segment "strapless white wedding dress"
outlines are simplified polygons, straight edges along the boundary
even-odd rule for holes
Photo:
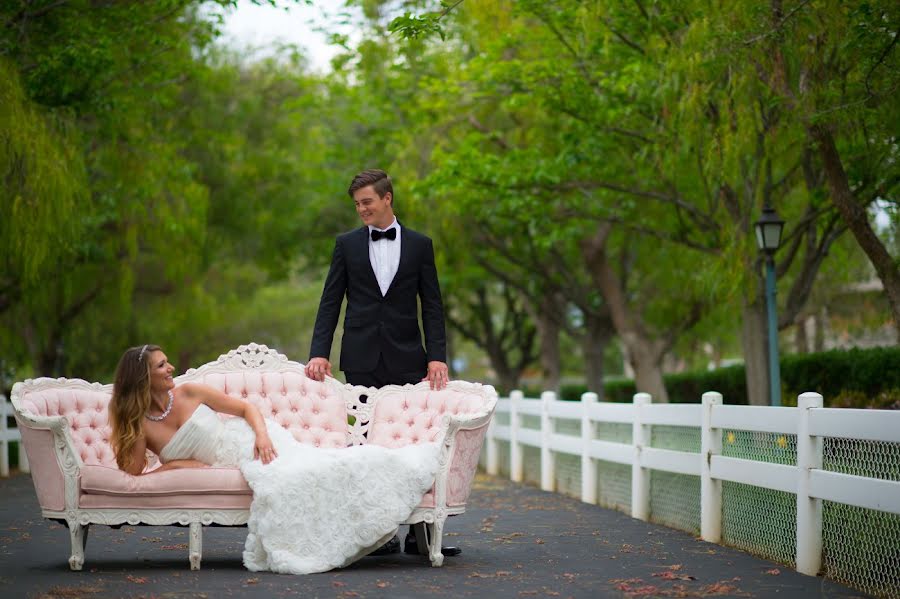
[[[298,443],[290,433],[272,421],[266,421],[269,435],[279,456],[267,465],[253,458],[255,435],[244,419],[239,417],[223,420],[205,404],[201,404],[161,451],[160,459],[164,462],[180,459],[197,459],[213,466],[239,467],[253,492],[243,560],[248,570],[298,574],[322,572],[348,565],[386,542],[409,516],[433,483],[438,466],[439,447],[437,443],[412,445],[397,449],[365,445],[339,449],[321,449]]]

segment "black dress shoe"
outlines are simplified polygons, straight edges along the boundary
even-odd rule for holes
[[[398,537],[395,534],[389,541],[374,551],[368,554],[370,556],[381,556],[394,554],[400,552],[400,542]]]
[[[404,542],[404,552],[407,554],[420,554],[415,535],[407,535]],[[461,554],[462,550],[458,547],[448,546],[442,546],[441,551],[442,555],[447,556],[455,556]]]

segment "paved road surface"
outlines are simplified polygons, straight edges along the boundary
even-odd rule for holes
[[[860,593],[821,578],[804,576],[784,567],[726,547],[705,543],[685,533],[635,520],[626,515],[500,479],[478,476],[466,515],[450,519],[445,543],[463,546],[463,555],[445,559],[444,568],[431,568],[424,557],[404,555],[368,557],[343,570],[306,576],[246,572],[240,560],[246,528],[205,528],[201,571],[189,570],[186,527],[93,527],[89,534],[84,571],[71,573],[68,568],[69,535],[63,526],[41,519],[30,476],[19,474],[0,482],[0,596],[20,598],[190,597],[216,599],[221,597],[388,598],[490,597],[494,599],[517,598],[782,597],[786,598],[861,597]]]

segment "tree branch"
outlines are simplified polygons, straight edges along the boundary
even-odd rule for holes
[[[870,84],[870,79],[876,68],[880,66],[888,55],[896,45],[900,36],[900,28],[894,34],[889,44],[885,48],[874,65],[869,70],[865,78],[865,88],[870,97],[878,97],[871,89]]]
[[[626,45],[639,53],[643,56],[647,56],[643,48],[631,40],[623,33],[613,27],[609,19],[605,19],[604,22],[608,29]]]
[[[786,14],[777,19],[772,29],[744,41],[742,45],[746,46],[753,45],[757,42],[779,33],[782,28],[793,16],[797,12],[810,2],[810,0],[802,0],[799,4],[792,9]]]

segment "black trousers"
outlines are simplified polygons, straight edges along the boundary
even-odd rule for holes
[[[354,385],[379,388],[388,385],[394,384],[398,385],[411,384],[415,384],[421,381],[425,377],[426,373],[425,369],[413,372],[402,372],[398,373],[391,371],[384,359],[383,353],[379,358],[375,370],[366,372],[361,372],[345,371],[344,373],[347,383]]]

